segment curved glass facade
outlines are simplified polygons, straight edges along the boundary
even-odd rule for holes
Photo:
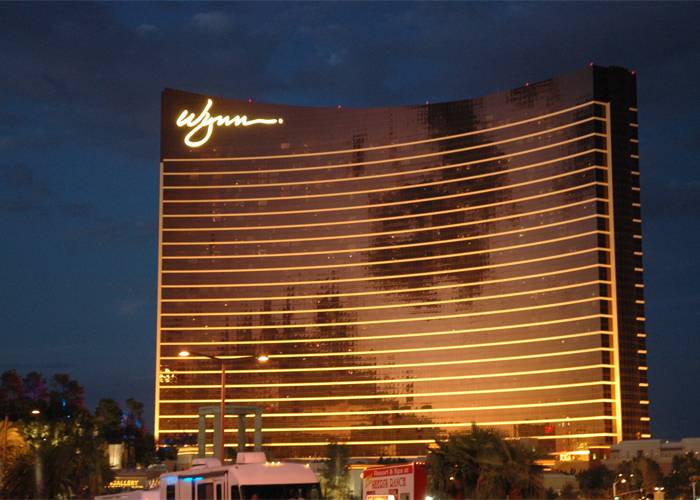
[[[321,456],[330,441],[348,443],[355,457],[418,456],[434,439],[475,424],[497,428],[510,436],[534,438],[542,451],[553,454],[586,453],[624,438],[649,438],[635,86],[634,76],[622,68],[594,68],[478,99],[407,107],[366,109],[294,107],[215,98],[171,90],[163,92],[156,429],[162,443],[197,433],[197,408],[220,402],[219,362],[202,357],[178,358],[178,351],[187,349],[227,359],[226,402],[263,407],[263,445],[275,458]],[[256,366],[247,357],[264,352],[272,356],[268,365]],[[233,447],[234,417],[227,421],[227,442]]]

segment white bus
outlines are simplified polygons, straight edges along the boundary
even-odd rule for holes
[[[190,469],[160,475],[160,500],[320,500],[321,496],[318,478],[308,465],[280,462],[268,462],[263,452],[238,453],[236,464],[222,465],[217,458],[196,459]]]

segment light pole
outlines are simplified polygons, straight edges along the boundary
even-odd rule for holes
[[[220,362],[221,381],[220,386],[220,408],[219,413],[221,434],[219,454],[222,465],[225,459],[225,432],[224,425],[225,401],[226,365],[226,360],[216,355],[211,355],[199,352],[187,350],[183,350],[178,353],[179,358],[180,357],[200,356]],[[244,356],[236,359],[240,360],[253,358],[260,363],[265,363],[270,359],[268,355],[262,354],[257,356]]]
[[[618,500],[617,489],[617,485],[619,484],[623,484],[627,483],[627,475],[625,475],[621,473],[619,473],[617,477],[618,477],[613,483],[613,494],[614,500]],[[629,478],[633,478],[635,474],[629,474]]]
[[[691,484],[692,490],[692,500],[696,500],[697,499],[696,494],[696,483],[699,479],[700,481],[700,476],[695,475],[690,477]]]

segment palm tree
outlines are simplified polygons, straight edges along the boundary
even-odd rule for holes
[[[473,426],[470,432],[450,435],[447,440],[437,442],[437,447],[428,455],[429,487],[434,497],[455,499],[472,498],[477,499],[500,498],[541,498],[544,492],[541,475],[541,469],[536,465],[534,452],[523,447],[519,443],[505,440],[501,434],[491,429],[484,429]]]

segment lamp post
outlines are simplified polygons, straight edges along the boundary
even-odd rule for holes
[[[619,475],[618,473],[618,477],[613,483],[613,496],[615,500],[618,499],[617,490],[617,485],[619,484],[623,484],[627,483],[627,475],[620,473]],[[629,478],[633,478],[635,474],[629,474]]]
[[[220,362],[221,381],[220,386],[220,409],[219,413],[221,434],[219,454],[222,465],[225,459],[225,441],[224,422],[225,404],[226,360],[218,356],[189,350],[183,350],[178,353],[179,357],[199,356]],[[253,358],[260,363],[265,363],[270,359],[268,355],[263,354],[256,356],[246,356],[236,359],[240,360]]]

